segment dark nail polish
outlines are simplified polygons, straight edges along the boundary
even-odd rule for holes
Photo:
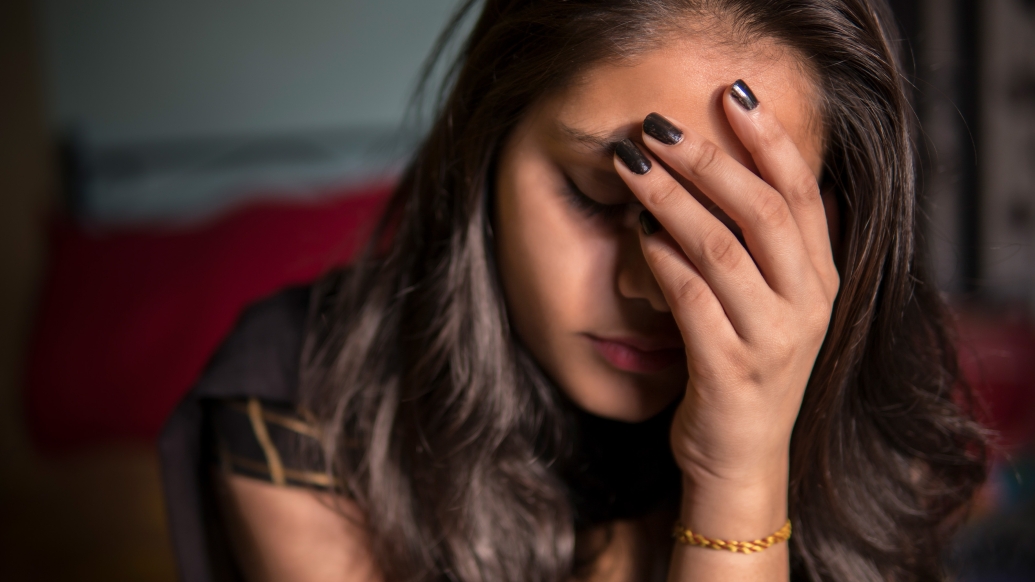
[[[648,172],[651,168],[651,162],[630,139],[624,139],[616,145],[615,151],[624,164],[632,171],[637,174],[642,175]]]
[[[755,109],[759,103],[754,94],[743,80],[737,80],[732,86],[730,90],[731,95],[737,100],[743,108],[749,111]]]
[[[659,231],[662,227],[653,214],[646,210],[642,210],[639,216],[639,221],[644,234],[649,236]]]
[[[651,113],[643,120],[643,132],[666,145],[673,145],[677,144],[683,139],[683,133],[664,117],[657,113]]]

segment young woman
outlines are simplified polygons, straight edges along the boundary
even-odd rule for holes
[[[311,290],[290,290],[249,310],[162,437],[171,522],[185,579],[241,575],[247,580],[478,581],[932,580],[941,578],[940,544],[984,473],[983,442],[967,406],[939,301],[918,260],[913,131],[889,10],[880,0],[487,0],[451,73],[436,122],[404,174],[365,256],[349,270],[332,274]],[[475,4],[467,2],[445,39]]]

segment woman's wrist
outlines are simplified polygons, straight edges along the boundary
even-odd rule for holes
[[[787,459],[782,459],[752,472],[745,472],[735,477],[720,476],[704,471],[688,471],[683,473],[683,492],[679,518],[681,525],[707,537],[731,540],[751,540],[765,537],[783,526],[788,516],[787,502],[788,490],[789,463]]]

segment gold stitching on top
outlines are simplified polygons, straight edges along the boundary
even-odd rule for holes
[[[291,431],[310,437],[319,441],[321,438],[321,433],[318,427],[308,422],[301,420],[276,412],[262,408],[262,416],[267,422],[271,422]],[[226,403],[232,408],[247,413],[247,407],[238,402],[231,402]]]
[[[248,399],[247,408],[248,415],[255,436],[264,452],[267,462],[271,480],[275,484],[281,486],[286,484],[284,469],[279,453],[270,438],[264,418],[262,406],[259,400],[253,397]]]
[[[333,485],[339,485],[338,479],[332,479],[328,474],[306,471],[294,470],[289,468],[285,468],[284,473],[287,479],[297,482],[331,489]],[[270,474],[269,468],[263,463],[235,455],[229,454],[229,461],[235,466],[245,470],[266,475]]]
[[[271,411],[264,411],[264,416],[267,421],[272,422],[300,434],[310,437],[319,441],[321,437],[320,432],[317,428],[303,421]]]

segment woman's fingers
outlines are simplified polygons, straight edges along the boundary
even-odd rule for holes
[[[838,276],[833,260],[830,236],[824,207],[816,175],[806,162],[798,148],[779,120],[752,93],[743,81],[737,81],[725,95],[723,105],[727,116],[735,132],[750,153],[763,179],[783,196],[798,227],[804,244],[813,264],[822,277],[830,298],[837,293]]]
[[[615,165],[619,174],[648,211],[657,219],[711,288],[733,326],[741,335],[747,335],[759,323],[754,311],[768,302],[772,292],[744,247],[728,228],[691,195],[659,164],[653,163],[647,155],[629,140],[623,140],[616,149]],[[672,304],[674,312],[679,304]]]
[[[641,218],[641,247],[647,262],[669,305],[681,305],[686,308],[674,310],[673,315],[686,343],[688,354],[694,354],[700,359],[728,345],[725,339],[734,340],[738,336],[727,316],[721,303],[708,283],[668,233],[661,228],[649,211],[643,211]]]
[[[644,140],[651,152],[676,172],[691,182],[740,226],[747,246],[770,287],[783,297],[794,296],[814,275],[814,268],[805,251],[800,233],[788,206],[781,194],[714,143],[687,127],[656,114],[652,114],[644,121]],[[666,125],[672,128],[670,132],[658,131]],[[678,231],[672,234],[680,241]]]

